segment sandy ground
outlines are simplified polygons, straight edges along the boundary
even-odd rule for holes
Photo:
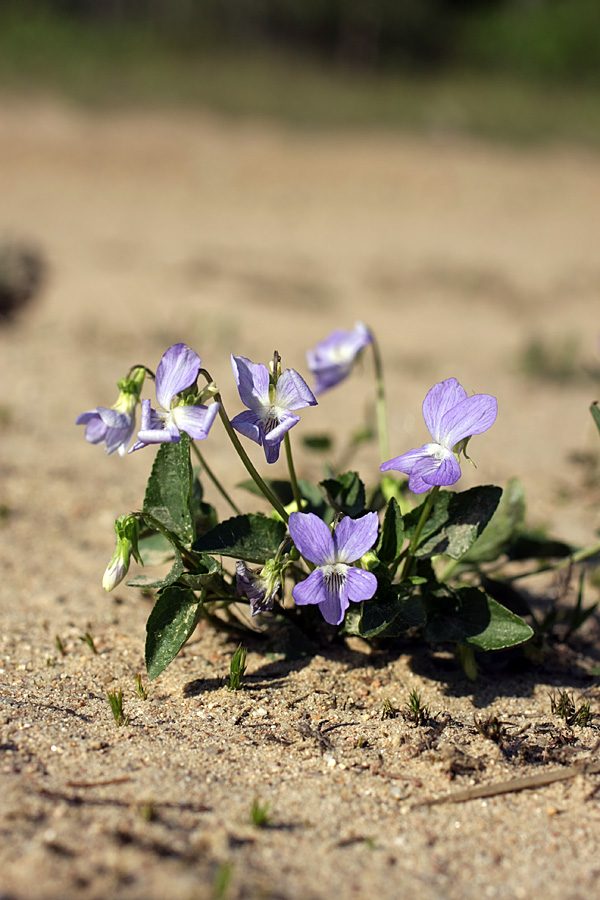
[[[455,375],[469,390],[496,394],[500,411],[497,424],[471,448],[479,469],[465,472],[463,487],[521,476],[529,497],[529,520],[579,544],[590,542],[598,528],[597,439],[587,408],[600,387],[583,369],[597,367],[600,207],[600,157],[575,148],[517,149],[452,140],[346,134],[322,136],[182,114],[87,114],[48,102],[27,106],[4,100],[0,114],[0,236],[32,240],[48,260],[47,286],[40,300],[0,334],[3,393],[1,402],[2,610],[0,745],[0,897],[8,898],[303,898],[587,898],[597,893],[600,808],[594,776],[581,776],[532,791],[429,807],[423,801],[453,791],[596,759],[597,727],[569,729],[551,714],[548,693],[564,688],[586,697],[600,717],[598,681],[586,674],[597,657],[597,625],[573,647],[557,646],[541,665],[524,667],[504,658],[491,663],[474,686],[466,681],[447,654],[409,646],[367,654],[355,646],[289,662],[251,643],[247,689],[231,695],[223,686],[234,644],[201,628],[165,674],[148,686],[148,700],[136,698],[134,678],[143,668],[143,640],[149,602],[126,586],[107,597],[99,582],[113,548],[114,516],[139,507],[154,453],[150,450],[120,460],[86,444],[73,422],[79,411],[114,401],[114,384],[134,362],[155,367],[167,346],[180,339],[194,347],[221,386],[230,414],[239,411],[228,358],[231,351],[265,362],[277,347],[288,366],[304,369],[304,351],[333,328],[365,319],[378,335],[387,369],[392,451],[395,455],[426,440],[419,405],[433,382]],[[334,427],[339,449],[371,401],[370,366],[303,416],[307,433]],[[521,350],[536,335],[551,345],[570,336],[579,342],[575,375],[567,382],[525,378],[518,368]],[[244,477],[217,427],[204,448],[217,473],[232,485]],[[400,716],[382,720],[384,699],[400,710],[414,688],[430,707],[429,722],[416,728]],[[497,716],[505,725],[500,745],[485,738],[474,728],[474,716]],[[122,688],[130,725],[115,727],[105,691]],[[367,445],[354,461],[367,481],[377,473],[377,450]],[[269,827],[251,825],[253,801],[269,805]],[[321,461],[299,454],[301,474],[319,476]],[[97,655],[81,639],[87,631],[95,637]],[[237,501],[248,509],[250,497],[237,490]]]

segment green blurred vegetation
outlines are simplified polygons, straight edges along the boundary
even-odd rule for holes
[[[512,140],[565,139],[600,145],[600,0],[370,0],[145,0],[4,0],[0,8],[0,90],[7,92],[57,92],[87,104],[203,105],[222,112],[276,117],[299,125],[407,128],[417,130],[462,132]]]

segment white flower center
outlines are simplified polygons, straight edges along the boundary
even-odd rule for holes
[[[348,364],[352,362],[354,355],[354,349],[350,346],[343,344],[339,344],[329,350],[330,358],[332,362],[342,364]]]
[[[264,407],[261,418],[263,427],[265,434],[268,434],[276,428],[280,424],[281,416],[283,411],[281,407],[272,405]]]
[[[322,566],[323,577],[327,588],[332,592],[339,593],[345,582],[348,565],[339,563]]]

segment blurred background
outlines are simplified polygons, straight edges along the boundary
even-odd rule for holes
[[[598,495],[597,439],[587,409],[597,390],[600,275],[600,3],[592,0],[0,0],[0,337],[5,382],[15,385],[0,417],[9,456],[14,439],[12,477],[5,489],[9,509],[31,490],[30,473],[36,472],[49,503],[64,504],[75,472],[87,483],[93,458],[95,484],[77,515],[106,524],[108,544],[113,517],[138,505],[153,454],[137,454],[120,462],[87,445],[72,423],[81,410],[115,401],[115,382],[136,362],[155,367],[167,346],[181,339],[194,347],[219,383],[231,416],[241,410],[230,370],[229,352],[267,362],[276,347],[287,364],[306,374],[305,351],[332,330],[364,319],[379,337],[387,373],[393,456],[428,439],[419,410],[433,382],[455,375],[469,390],[499,396],[498,424],[472,448],[479,470],[466,469],[461,486],[521,476],[529,493],[532,520],[584,540],[595,521]],[[344,458],[353,430],[373,420],[371,365],[368,356],[353,377],[306,414],[296,437],[302,475],[321,477],[324,459],[303,445],[304,436],[334,429],[336,459]],[[376,477],[379,461],[375,443],[365,442],[348,464]],[[236,465],[220,431],[213,441],[223,468]],[[37,420],[25,419],[28,398],[44,390]],[[69,468],[57,463],[49,480],[47,465],[69,456]],[[96,508],[99,479],[103,484],[101,509]]]
[[[0,78],[5,89],[59,90],[87,103],[201,103],[223,112],[275,115],[291,122],[324,125],[383,125],[451,129],[512,138],[569,137],[597,142],[600,129],[597,91],[600,84],[600,4],[594,0],[373,0],[367,3],[356,0],[4,0],[0,5]]]

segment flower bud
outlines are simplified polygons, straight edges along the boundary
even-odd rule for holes
[[[114,526],[117,537],[117,544],[115,552],[105,571],[102,581],[102,587],[108,592],[112,591],[125,577],[129,569],[130,561],[132,554],[138,563],[143,564],[138,548],[139,527],[137,519],[134,515],[124,515],[117,519]]]

